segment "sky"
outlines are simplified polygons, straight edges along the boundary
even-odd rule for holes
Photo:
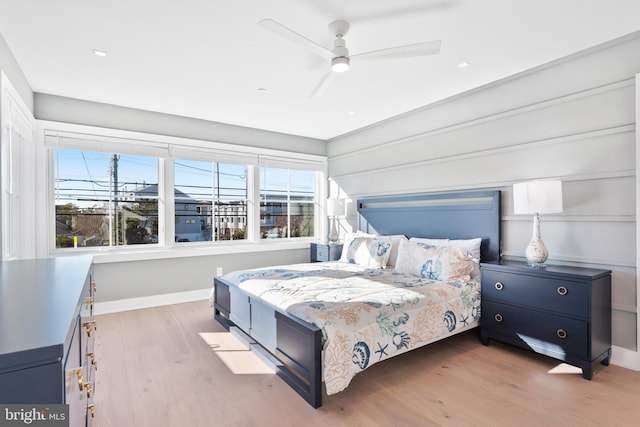
[[[125,155],[117,155],[115,162],[113,154],[85,151],[57,149],[55,153],[56,204],[74,203],[82,208],[105,205],[114,189],[115,177],[112,166],[117,162],[117,188],[119,192],[129,192],[141,188],[145,185],[158,184],[158,160],[152,157]],[[224,201],[235,201],[246,200],[246,166],[233,164],[218,164],[208,161],[174,159],[175,171],[175,189],[197,200],[211,200],[215,195]],[[315,189],[315,174],[309,171],[268,168],[260,168],[261,192],[274,200],[285,196],[288,182],[292,195],[313,197]],[[214,195],[212,188],[216,188],[218,193]]]

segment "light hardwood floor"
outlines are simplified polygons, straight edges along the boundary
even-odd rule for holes
[[[400,426],[635,426],[640,424],[640,373],[612,365],[598,368],[592,381],[586,381],[577,373],[551,373],[558,361],[495,342],[486,348],[480,344],[476,329],[374,365],[356,377],[344,392],[324,397],[323,407],[314,410],[274,374],[234,374],[199,333],[226,333],[213,318],[207,300],[155,308],[97,316],[96,354],[98,359],[95,396],[96,414],[92,424],[100,427],[159,426]]]

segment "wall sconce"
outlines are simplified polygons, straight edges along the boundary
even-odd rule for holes
[[[513,184],[514,210],[515,214],[534,214],[533,231],[532,239],[526,249],[525,255],[529,265],[534,266],[543,266],[548,257],[548,251],[541,238],[539,214],[554,213],[559,213],[563,211],[562,194],[562,182],[558,180],[550,181],[535,181]]]
[[[337,228],[336,220],[338,216],[343,216],[345,211],[345,199],[331,198],[327,198],[327,215],[330,219],[330,230],[328,235],[328,239],[330,243],[334,243],[338,241],[339,236]]]

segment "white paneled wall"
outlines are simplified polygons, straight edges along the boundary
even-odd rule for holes
[[[632,361],[624,364],[640,367],[638,348],[638,288],[636,258],[636,159],[635,76],[640,70],[640,32],[541,67],[442,101],[329,142],[329,174],[332,180],[331,191],[354,200],[364,196],[488,188],[503,190],[502,251],[504,257],[521,258],[532,233],[532,217],[513,214],[512,183],[535,179],[557,178],[563,181],[564,213],[542,216],[542,235],[550,253],[550,262],[611,269],[613,273],[613,329],[614,363],[631,355]],[[351,202],[343,230],[355,225],[355,204]]]

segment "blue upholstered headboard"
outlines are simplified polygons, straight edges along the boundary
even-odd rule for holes
[[[481,253],[481,261],[485,262],[499,260],[501,240],[501,192],[496,191],[477,191],[376,197],[357,200],[358,220],[358,229],[369,233],[386,234],[403,234],[409,237],[420,237],[457,239],[482,238]]]

